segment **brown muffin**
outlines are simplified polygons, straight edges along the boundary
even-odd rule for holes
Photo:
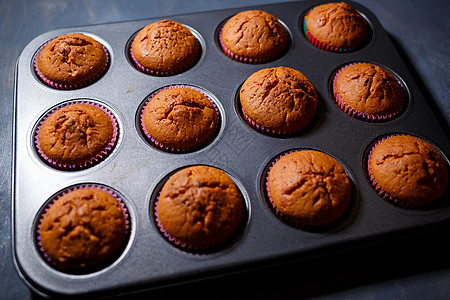
[[[290,153],[283,156],[273,165],[269,172],[267,180],[267,189],[270,200],[274,208],[283,219],[298,226],[322,226],[327,225],[338,219],[346,210],[349,204],[351,195],[351,189],[349,180],[343,169],[335,159],[319,151],[307,150],[303,150]]]
[[[240,102],[244,116],[253,127],[264,132],[274,134],[289,134],[297,132],[310,123],[314,116],[318,101],[316,92],[313,86],[307,78],[299,71],[285,67],[274,67],[260,70],[252,74],[243,84],[240,91]]]
[[[199,56],[200,52],[200,48],[199,43],[190,30],[181,24],[170,20],[161,20],[145,27],[137,34],[132,43],[131,50],[132,57],[139,69],[149,74],[160,75],[172,75],[183,71],[192,66]]]
[[[107,153],[111,150],[115,142],[117,135],[117,129],[115,120],[110,113],[105,110],[90,104],[85,104],[75,103],[63,107],[54,112],[44,121],[38,130],[37,134],[36,145],[41,156],[53,166],[64,169],[73,169],[85,167],[105,157]]]
[[[357,63],[345,67],[336,74],[333,84],[333,89],[336,101],[343,111],[354,117],[369,121],[381,121],[391,118],[399,113],[405,105],[405,95],[403,89],[398,82],[394,75],[385,69],[376,65],[365,63]]]
[[[249,10],[238,13],[228,20],[223,27],[219,38],[224,52],[230,57],[234,59],[246,62],[259,63],[275,58],[281,54],[286,49],[288,38],[288,34],[280,22],[272,15],[266,12],[258,10]]]
[[[448,168],[446,163],[439,153],[433,146],[421,139],[407,135],[400,135],[386,138],[374,146],[370,155],[368,163],[369,175],[372,183],[381,196],[388,198],[402,206],[411,207],[426,204],[439,198],[446,189],[448,180]]]
[[[79,88],[91,83],[96,80],[105,72],[108,61],[108,58],[106,50],[101,43],[90,37],[79,33],[71,33],[56,37],[45,45],[40,51],[35,62],[35,67],[38,74],[47,84],[55,88],[62,89],[70,89]]]
[[[360,46],[367,34],[367,26],[362,16],[348,4],[343,2],[339,3],[330,3],[319,5],[310,10],[305,17],[304,26],[304,31],[309,40],[316,46],[322,49],[332,51],[338,52],[351,50]]]
[[[218,126],[218,113],[210,100],[202,93],[192,88],[182,87],[175,87],[161,90],[151,97],[145,107],[141,119],[142,126],[147,137],[157,146],[165,150],[173,152],[186,151],[197,149],[207,143],[214,135]]]
[[[100,265],[110,258],[120,247],[123,241],[126,227],[124,212],[117,199],[105,191],[93,188],[83,188],[71,191],[57,199],[44,214],[40,225],[39,232],[43,251],[51,263],[67,271],[74,271],[93,268]]]
[[[231,178],[224,171],[208,166],[199,165],[182,169],[170,177],[163,187],[156,205],[158,222],[162,231],[171,241],[185,249],[204,250],[218,245],[230,238],[240,225],[243,215],[243,204],[240,192]]]

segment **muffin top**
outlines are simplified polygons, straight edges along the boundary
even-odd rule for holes
[[[223,44],[234,54],[247,58],[261,59],[262,58],[272,58],[277,56],[286,48],[288,37],[286,31],[280,22],[272,15],[266,12],[258,10],[247,10],[239,13],[230,18],[223,27],[221,37]]]
[[[348,178],[340,164],[333,158],[319,151],[307,150],[303,150],[290,153],[281,157],[273,166],[269,172],[267,184],[269,196],[278,210],[289,220],[295,223],[312,226],[321,226],[326,225],[338,219],[348,207],[350,201],[351,191],[350,183]]]
[[[199,248],[215,246],[223,242],[233,234],[240,224],[243,216],[243,204],[240,192],[232,179],[223,171],[213,167],[199,165],[183,169],[171,176],[162,188],[157,205],[157,212],[163,230],[172,237],[184,243],[189,247]]]
[[[143,118],[143,124],[149,135],[162,144],[171,148],[180,149],[193,147],[203,144],[212,137],[216,130],[219,122],[217,112],[211,102],[205,95],[198,91],[191,88],[185,88],[181,87],[165,89],[159,92],[151,98],[145,108]]]
[[[418,205],[427,203],[440,197],[447,187],[448,177],[448,171],[446,162],[432,145],[419,138],[407,135],[400,135],[387,138],[375,146],[369,159],[369,168],[372,175],[378,184],[380,188],[394,198],[409,204]]]
[[[81,84],[92,79],[103,71],[107,64],[107,57],[104,48],[99,42],[92,38],[83,34],[77,33],[71,33],[56,37],[44,46],[38,55],[37,66],[42,75],[53,82],[72,85]]]
[[[274,67],[260,70],[252,74],[243,84],[240,91],[240,102],[244,113],[253,121],[262,126],[276,132],[285,133],[291,133],[299,130],[303,128],[311,121],[314,116],[317,104],[317,95],[313,86],[307,78],[301,72],[291,68],[283,67]]]
[[[132,45],[132,52],[137,61],[144,67],[154,71],[163,72],[175,72],[180,71],[192,65],[197,58],[200,52],[200,47],[198,41],[188,28],[179,23],[169,20],[162,20],[148,25],[141,30],[139,32],[134,39]]]
[[[49,116],[44,122],[41,127],[38,138],[39,146],[42,152],[52,160],[59,164],[82,164],[101,154],[109,144],[113,142],[114,132],[114,127],[110,118],[100,109],[91,105],[85,104],[72,104],[61,108]]]
[[[393,74],[383,68],[376,65],[365,63],[357,63],[344,68],[337,76],[334,83],[334,92],[339,95],[344,103],[350,107],[360,112],[371,115],[387,115],[394,114],[400,111],[404,105],[405,101],[405,96],[402,88]]]
[[[42,247],[53,263],[65,269],[76,269],[93,267],[105,261],[119,248],[124,237],[125,227],[125,218],[118,200],[108,193],[102,190],[86,188],[69,192],[55,201],[44,215],[40,227],[40,234]]]
[[[307,31],[319,41],[327,45],[345,49],[358,47],[363,41],[366,36],[367,32],[366,24],[363,17],[354,9],[349,5],[343,2],[339,3],[329,3],[316,6],[310,11],[306,18]]]

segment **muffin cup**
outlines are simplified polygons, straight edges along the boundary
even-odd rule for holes
[[[199,48],[199,52],[197,56],[191,58],[191,61],[184,67],[176,70],[170,71],[160,71],[151,69],[144,66],[140,63],[139,63],[134,54],[132,50],[132,47],[134,39],[133,37],[133,42],[132,40],[129,47],[129,51],[130,57],[131,57],[135,67],[140,71],[146,74],[154,76],[163,77],[171,76],[179,74],[189,69],[190,68],[197,62],[201,55],[201,45],[197,38],[196,39]]]
[[[223,29],[222,27],[219,33],[219,42],[222,49],[225,54],[232,59],[243,63],[252,64],[261,64],[272,60],[276,58],[276,56],[271,57],[259,58],[250,58],[235,54],[231,50],[226,47],[222,39],[222,35]]]
[[[46,206],[43,210],[39,218],[38,224],[36,230],[36,242],[40,253],[45,260],[52,266],[67,272],[71,272],[76,273],[80,272],[85,273],[81,270],[70,270],[61,265],[57,262],[52,260],[46,253],[41,241],[40,232],[41,225],[43,220],[44,216],[53,204],[60,198],[65,195],[69,193],[77,190],[88,189],[94,189],[106,192],[115,198],[119,204],[122,210],[125,222],[124,223],[124,232],[121,243],[114,254],[111,256],[111,260],[113,259],[115,260],[123,251],[124,246],[126,242],[129,237],[131,228],[131,224],[130,217],[128,213],[128,210],[121,197],[112,190],[103,186],[94,184],[88,184],[84,185],[82,184],[70,188],[65,191],[61,192],[52,199]],[[104,267],[109,264],[109,260],[99,263],[99,268]],[[90,267],[83,271],[90,272],[99,269],[95,267]]]
[[[383,122],[392,119],[402,111],[405,105],[404,103],[397,111],[389,114],[383,114],[379,115],[363,113],[347,105],[339,94],[337,90],[337,85],[336,83],[339,76],[344,69],[348,67],[358,63],[352,63],[346,65],[338,70],[334,76],[332,85],[333,93],[335,101],[340,109],[348,115],[352,117],[363,121],[372,122]]]
[[[76,101],[72,101],[57,107],[50,112],[40,121],[35,134],[35,146],[41,158],[51,165],[52,167],[63,170],[79,170],[87,168],[92,166],[103,160],[106,156],[110,154],[114,148],[118,135],[118,124],[113,114],[107,109],[101,105],[93,102],[83,101],[78,102]],[[47,119],[54,113],[63,108],[73,104],[80,104],[89,105],[97,108],[104,112],[108,117],[111,121],[113,126],[113,135],[110,142],[108,144],[101,152],[94,156],[82,162],[76,163],[64,163],[56,161],[47,156],[42,150],[40,146],[39,136],[42,126]]]
[[[189,147],[182,147],[178,148],[169,146],[162,143],[157,140],[151,135],[148,132],[144,124],[144,114],[146,107],[153,97],[163,90],[177,88],[189,88],[197,91],[203,94],[210,101],[213,106],[219,120],[220,120],[220,116],[219,111],[216,105],[212,99],[206,94],[202,91],[191,86],[185,85],[172,85],[170,86],[164,87],[156,91],[150,95],[142,108],[141,112],[140,119],[141,128],[149,142],[157,148],[167,152],[176,153],[184,153],[191,152],[197,150],[201,148],[211,141],[216,132],[219,127],[219,122],[217,124],[213,134],[202,142],[195,146]]]
[[[275,136],[286,136],[293,135],[299,132],[306,127],[306,126],[297,130],[286,131],[274,130],[258,124],[254,121],[247,115],[242,107],[241,106],[241,111],[245,121],[250,126],[257,131],[268,135]]]
[[[106,59],[105,64],[99,73],[90,79],[81,83],[77,84],[68,84],[58,83],[49,79],[42,74],[38,67],[38,59],[39,55],[43,48],[47,43],[44,43],[38,51],[35,57],[34,62],[34,68],[36,73],[41,80],[47,85],[55,89],[64,90],[70,90],[79,89],[87,86],[99,80],[106,72],[109,62],[109,54],[106,48],[102,44],[102,47],[106,55]]]
[[[316,39],[310,32],[306,24],[306,21],[311,10],[309,10],[306,14],[303,21],[303,30],[304,34],[310,43],[320,49],[331,52],[339,53],[343,53],[350,52],[354,50],[354,48],[339,48],[329,45],[326,44]]]

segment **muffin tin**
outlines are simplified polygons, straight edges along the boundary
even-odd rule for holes
[[[348,2],[366,18],[371,30],[369,39],[361,48],[349,53],[332,53],[317,48],[308,42],[303,33],[303,17],[309,8],[326,1],[302,1],[168,17],[189,27],[198,38],[202,48],[201,57],[193,67],[178,75],[161,77],[144,74],[135,68],[129,56],[129,42],[142,27],[163,18],[55,30],[38,36],[26,46],[18,60],[15,74],[13,182],[13,248],[17,270],[30,287],[42,294],[76,294],[105,295],[152,288],[297,259],[305,259],[322,254],[344,249],[369,240],[375,241],[410,230],[415,231],[428,226],[436,226],[450,218],[448,191],[437,203],[424,209],[407,209],[398,207],[381,198],[370,185],[365,167],[368,149],[380,137],[394,133],[405,133],[420,137],[434,145],[441,153],[448,164],[449,140],[376,17],[364,7],[356,3]],[[72,186],[86,183],[105,185],[119,193],[129,212],[131,233],[123,253],[107,267],[89,274],[70,274],[55,270],[40,254],[36,240],[36,228],[43,208],[55,194]],[[159,190],[166,179],[178,169],[195,164],[210,165],[224,170],[236,182],[246,203],[246,219],[237,236],[225,246],[209,254],[190,253],[175,247],[166,240],[156,227],[153,205]],[[270,209],[264,187],[266,172],[272,161],[281,154],[295,149],[312,149],[322,151],[336,159],[344,168],[352,183],[352,204],[342,221],[322,230],[311,231],[298,229],[283,222]],[[41,160],[34,145],[34,135],[40,119],[52,108],[66,101],[87,100],[99,103],[108,108],[117,118],[119,134],[115,148],[104,160],[86,169],[74,171],[57,170]],[[238,95],[241,84],[252,74],[260,69],[278,66],[292,67],[304,73],[315,87],[319,97],[318,109],[312,123],[298,135],[283,137],[270,136],[256,131],[246,124],[240,112]],[[166,86],[181,84],[198,87],[213,99],[220,113],[220,127],[214,139],[201,149],[187,153],[168,153],[150,145],[140,129],[139,115],[144,101],[153,92]],[[329,88],[334,72],[346,64],[358,61],[374,63],[385,67],[396,75],[408,95],[407,106],[395,119],[378,123],[360,121],[345,114],[335,103]],[[33,60],[40,46],[56,36],[73,32],[80,32],[94,37],[106,47],[110,55],[110,63],[105,75],[89,86],[74,90],[55,90],[39,80],[33,68]],[[228,18],[246,9],[261,9],[274,15],[284,24],[290,36],[289,48],[278,59],[262,64],[249,64],[233,61],[221,51],[218,40],[219,29]]]

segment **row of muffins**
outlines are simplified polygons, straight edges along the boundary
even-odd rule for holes
[[[109,59],[108,51],[103,45],[92,37],[79,33],[70,33],[55,38],[45,44],[38,50],[34,63],[35,70],[39,78],[48,85],[56,89],[77,89],[88,85],[99,79],[107,70]],[[129,54],[135,67],[145,73],[158,76],[171,76],[187,70],[198,60],[202,50],[199,41],[189,28],[171,20],[162,20],[150,24],[139,31],[130,43]],[[258,10],[247,10],[239,13],[231,17],[222,27],[219,33],[219,43],[224,53],[231,58],[238,61],[255,64],[262,63],[275,59],[285,52],[289,42],[289,35],[283,24],[274,16],[266,12]],[[317,6],[310,10],[305,17],[303,28],[306,37],[314,44],[323,49],[338,52],[356,50],[362,43],[368,32],[366,22],[362,16],[348,4],[342,3],[330,3]],[[320,40],[320,46],[314,41]]]
[[[36,237],[40,252],[50,264],[64,272],[79,274],[89,273],[104,267],[119,257],[126,245],[129,238],[131,221],[126,206],[119,193],[106,186],[91,184],[80,184],[56,194],[45,207],[37,225]],[[176,170],[163,180],[162,186],[152,201],[155,224],[168,242],[184,251],[201,254],[213,252],[230,243],[239,235],[245,225],[248,212],[243,195],[235,181],[223,170],[208,165],[193,165]],[[273,159],[264,174],[265,198],[273,213],[284,222],[302,230],[326,230],[342,222],[349,212],[354,192],[349,174],[335,158],[318,150],[302,149],[284,153]],[[383,137],[371,146],[367,161],[367,172],[369,180],[380,197],[398,206],[409,209],[426,207],[435,203],[446,192],[448,181],[448,169],[446,161],[432,145],[417,137],[402,134]]]

